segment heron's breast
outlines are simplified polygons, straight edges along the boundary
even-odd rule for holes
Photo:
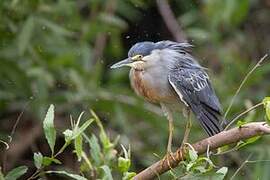
[[[153,77],[143,71],[140,71],[132,69],[130,72],[130,75],[131,85],[134,90],[138,95],[143,97],[148,101],[153,102],[151,103],[167,102],[171,102],[176,100],[176,95],[172,90],[168,84],[167,79],[168,78],[163,78]]]

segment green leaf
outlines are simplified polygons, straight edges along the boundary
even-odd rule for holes
[[[43,160],[43,156],[39,151],[38,153],[34,153],[34,163],[37,169],[40,169],[42,165]]]
[[[103,176],[102,180],[113,180],[111,173],[111,172],[110,168],[106,165],[104,165],[100,167],[103,171],[104,172],[104,176]]]
[[[90,147],[90,152],[91,156],[96,164],[99,165],[101,164],[101,158],[100,153],[101,155],[101,149],[99,144],[98,141],[97,137],[93,134],[89,140],[88,142]]]
[[[266,108],[265,106],[267,120],[270,121],[270,103],[267,103]]]
[[[127,172],[128,171],[131,164],[131,163],[130,159],[122,158],[124,157],[119,157],[118,160],[118,167],[121,172]]]
[[[77,120],[76,124],[74,128],[75,129],[77,130],[79,127],[80,121],[84,113],[85,112],[81,112]],[[71,116],[71,118],[72,118],[72,117]]]
[[[68,129],[63,132],[63,133],[65,137],[65,141],[69,143],[70,141],[75,139],[82,134],[85,129],[94,121],[94,119],[90,119],[84,123],[81,127],[78,127],[78,122],[76,125],[73,130]],[[79,120],[78,118],[78,120],[77,123]]]
[[[82,155],[82,144],[83,138],[81,134],[80,135],[76,137],[74,141],[75,149],[76,154],[78,158],[78,161],[81,161]]]
[[[63,133],[65,137],[65,142],[68,143],[72,140],[73,132],[72,130],[68,129],[66,129]]]
[[[265,105],[268,103],[270,103],[270,97],[265,97],[262,102],[263,102],[264,106]]]
[[[206,171],[209,171],[213,169],[213,167],[216,167],[213,163],[210,158],[206,157],[201,157],[196,160],[196,165],[198,166],[205,162],[206,163],[205,166],[204,165]]]
[[[104,146],[105,151],[109,151],[113,146],[113,143],[110,142],[110,140],[105,132],[104,130],[104,132],[100,132],[100,137],[99,135],[103,148]]]
[[[34,23],[34,18],[31,16],[30,15],[24,24],[18,37],[18,51],[20,55],[23,55],[28,46],[32,35],[33,35]]]
[[[22,176],[22,175],[26,173],[28,168],[25,166],[20,166],[16,168],[15,168],[8,172],[9,173],[5,176],[5,180],[15,180]]]
[[[217,172],[216,170],[215,179],[218,180],[223,180],[225,177],[228,171],[228,168],[227,167],[224,167],[220,168]]]
[[[201,172],[199,173],[203,173],[207,172],[207,169],[203,166],[197,166],[193,168],[195,169],[194,170]]]
[[[229,145],[225,145],[223,146],[219,148],[218,147],[218,152],[216,153],[221,153],[226,151],[230,149],[230,146]]]
[[[54,105],[51,104],[48,110],[45,118],[43,122],[43,127],[47,141],[50,147],[52,154],[54,153],[54,149],[56,138],[56,131],[54,127]]]
[[[240,141],[240,142],[241,143],[237,144],[237,149],[239,149],[249,144],[256,142],[261,136],[256,136],[252,137],[244,141]]]
[[[75,133],[73,130],[73,134],[72,139],[74,139],[78,136],[82,134],[85,129],[95,120],[92,119],[87,120],[81,127],[80,126],[78,130],[75,130]]]
[[[57,160],[59,159],[48,157],[43,157],[43,162],[41,163],[45,166],[49,166],[51,163],[60,164],[61,164],[61,161]]]
[[[247,122],[245,121],[240,120],[238,121],[237,122],[237,127],[240,128],[245,124],[247,124]]]
[[[55,173],[54,174],[64,175],[76,180],[88,180],[84,177],[76,174],[69,173],[65,171],[46,171],[47,174]]]
[[[119,157],[118,160],[118,168],[119,168],[121,172],[128,172],[129,169],[131,164],[130,158],[131,156],[130,150],[130,146],[129,145],[129,150],[127,151],[125,147],[121,144],[121,147],[124,153],[124,157]]]
[[[196,163],[191,161],[192,162],[189,162],[186,166],[186,171],[190,171],[191,169]]]
[[[261,138],[261,136],[254,136],[254,137],[247,139],[246,142],[248,144],[256,142],[257,140]]]
[[[270,97],[265,97],[263,100],[263,102],[266,113],[267,120],[270,121]]]
[[[123,180],[130,180],[137,174],[134,172],[125,172],[123,178]]]
[[[108,151],[114,146],[113,143],[111,143],[109,138],[106,133],[102,124],[100,120],[93,110],[90,110],[91,113],[95,120],[97,124],[100,129],[100,136],[99,134],[100,140],[101,141],[103,148],[104,146],[105,151]]]
[[[221,168],[215,172],[212,171],[200,174],[201,175],[191,176],[184,179],[200,180],[210,180],[208,179],[215,180],[223,180],[225,177],[228,171],[228,168],[227,167],[223,167]]]
[[[189,149],[188,156],[189,154],[189,158],[191,161],[192,162],[196,161],[198,157],[198,155],[196,151],[192,149]]]

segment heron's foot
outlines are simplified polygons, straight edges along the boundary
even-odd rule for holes
[[[166,155],[163,157],[162,161],[162,165],[163,167],[164,163],[167,163],[168,167],[170,167],[170,169],[172,169],[171,164],[171,162],[176,161],[175,156],[174,158],[174,153],[171,151],[167,151]],[[171,160],[173,161],[170,161]]]

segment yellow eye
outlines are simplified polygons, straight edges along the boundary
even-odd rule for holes
[[[141,55],[136,55],[131,58],[131,59],[135,61],[138,60],[140,60],[144,57]]]

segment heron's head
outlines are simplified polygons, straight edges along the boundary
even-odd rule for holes
[[[124,66],[128,66],[134,68],[142,67],[143,66],[148,62],[149,58],[149,57],[148,56],[151,56],[151,52],[155,49],[156,49],[156,46],[154,42],[150,42],[146,41],[147,42],[141,42],[137,43],[131,47],[128,53],[128,57],[125,59],[111,66],[111,68],[119,68]]]
[[[125,59],[112,65],[111,68],[119,68],[124,66],[128,66],[137,69],[143,69],[155,65],[153,66],[158,65],[167,64],[174,61],[175,56],[179,55],[179,52],[186,52],[186,48],[190,48],[191,46],[190,44],[186,43],[178,43],[170,41],[161,41],[156,43],[147,41],[143,42],[141,42],[137,43],[131,47],[128,53],[128,57]]]

